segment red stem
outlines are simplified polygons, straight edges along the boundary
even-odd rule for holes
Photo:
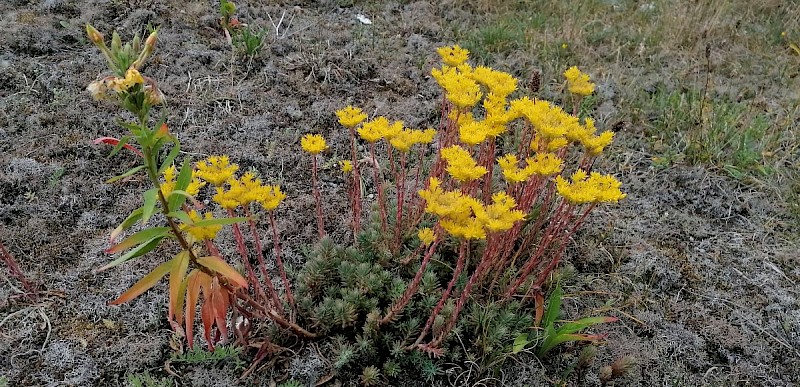
[[[353,177],[354,181],[353,188],[353,231],[354,237],[355,239],[361,227],[360,223],[361,221],[361,185],[356,146],[355,128],[350,128],[351,146],[351,161],[353,168]]]
[[[232,223],[233,231],[238,251],[247,271],[248,277],[251,283],[253,283],[255,289],[259,295],[264,295],[263,287],[262,289],[255,275],[255,271],[249,261],[249,256],[240,227],[239,227],[238,223]],[[228,214],[231,218],[235,217],[233,209],[228,208]]]
[[[245,213],[249,218],[249,225],[257,252],[257,256],[259,264],[259,268],[268,292],[279,312],[282,312],[283,308],[277,293],[271,281],[271,277],[266,268],[265,260],[263,256],[263,251],[260,239],[260,236],[257,231],[256,225],[251,216],[249,209],[245,205]]]
[[[281,257],[281,252],[278,233],[275,223],[274,211],[269,211],[270,224],[272,231],[276,264],[284,286],[287,300],[294,311],[295,307],[295,303],[290,284],[287,277]]]
[[[434,242],[430,246],[422,261],[420,266],[414,278],[407,288],[403,295],[390,309],[386,316],[380,320],[378,324],[379,326],[387,323],[407,305],[411,298],[416,292],[429,262],[435,251],[435,249],[440,241],[438,235]]]
[[[377,191],[380,213],[381,214],[382,230],[385,234],[387,231],[387,214],[386,207],[385,194],[383,188],[383,182],[379,175],[379,167],[377,159],[375,153],[375,142],[370,143],[370,155],[372,159],[371,163],[373,167],[373,176],[375,183]]]
[[[396,183],[397,197],[396,215],[395,236],[395,244],[399,250],[401,242],[402,216],[405,189],[406,165],[406,153],[401,151],[400,154],[401,162],[399,174],[399,178]]]
[[[318,230],[319,238],[322,239],[325,235],[323,219],[321,204],[321,196],[318,184],[317,171],[317,159],[316,155],[312,154],[312,178],[313,192],[316,204],[316,213],[318,226]],[[355,172],[355,165],[354,170]]]
[[[469,242],[468,240],[462,240],[459,251],[459,255],[452,278],[448,284],[448,287],[442,295],[438,303],[432,312],[424,328],[415,342],[415,343],[408,347],[412,348],[420,344],[427,334],[433,325],[435,319],[441,311],[446,301],[449,297],[455,285],[460,274],[463,269],[467,254],[467,249]]]

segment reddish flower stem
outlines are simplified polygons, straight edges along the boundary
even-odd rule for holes
[[[378,326],[388,323],[404,308],[416,292],[429,262],[435,250],[441,239],[438,235],[437,237],[428,249],[414,278],[407,288],[402,297],[396,302],[392,306],[386,316],[379,321]]]
[[[425,326],[416,341],[409,348],[415,347],[419,345],[432,327],[435,319],[441,311],[450,295],[464,266],[466,258],[468,254],[467,250],[468,250],[469,241],[465,240],[462,240],[459,250],[459,256],[454,270],[452,279],[448,282],[448,287],[442,295],[438,303],[432,312],[427,321]]]
[[[238,223],[232,223],[233,232],[239,254],[245,266],[249,280],[253,285],[255,289],[260,296],[265,295],[262,287],[261,289],[260,283],[257,279],[253,268],[249,261],[249,256],[247,248],[244,241],[243,235]],[[236,217],[233,211],[234,210],[229,208],[227,211],[230,218]]]
[[[399,174],[396,184],[397,198],[395,233],[395,244],[399,250],[401,241],[402,218],[405,189],[406,167],[406,152],[400,152],[400,162],[401,162]]]
[[[315,199],[316,207],[316,214],[318,226],[318,230],[319,238],[322,239],[325,234],[324,227],[322,210],[321,205],[321,196],[318,183],[317,170],[317,159],[316,155],[312,154],[312,176],[313,194]]]
[[[377,191],[378,201],[381,218],[382,231],[386,233],[388,228],[387,223],[387,215],[385,195],[383,187],[383,183],[379,173],[379,165],[375,153],[375,142],[370,143],[370,156],[372,160],[373,172],[373,177]]]
[[[271,277],[266,268],[265,260],[263,254],[260,236],[257,231],[256,225],[250,213],[249,209],[245,206],[245,213],[249,218],[249,225],[254,241],[255,247],[257,251],[257,256],[259,264],[259,268],[268,292],[268,296],[273,299],[272,301],[279,312],[283,312],[282,304],[274,287],[271,280]]]
[[[353,169],[353,194],[352,198],[353,202],[353,231],[354,237],[355,239],[361,227],[361,184],[356,145],[356,135],[354,127],[349,129],[351,140],[351,161]]]
[[[290,284],[287,277],[281,257],[281,252],[278,234],[275,221],[274,211],[269,211],[270,227],[271,225],[273,239],[276,264],[284,286],[287,301],[294,311],[295,308],[295,303]]]

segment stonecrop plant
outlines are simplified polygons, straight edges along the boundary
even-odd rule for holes
[[[414,129],[383,116],[369,118],[359,107],[347,106],[336,112],[339,123],[349,132],[348,159],[340,163],[348,189],[354,244],[337,244],[327,236],[322,196],[318,184],[318,163],[329,146],[320,134],[304,135],[299,147],[310,155],[311,182],[319,237],[302,268],[291,277],[281,261],[281,242],[275,224],[276,211],[286,195],[279,186],[265,184],[251,172],[242,173],[227,155],[213,156],[198,161],[178,160],[181,145],[163,121],[150,118],[151,111],[165,101],[155,82],[137,71],[155,47],[156,31],[141,45],[138,37],[123,47],[116,32],[108,49],[100,32],[87,25],[88,38],[104,53],[113,74],[89,85],[94,98],[115,101],[137,118],[121,124],[129,132],[119,139],[108,137],[97,140],[115,145],[112,154],[124,147],[137,154],[141,164],[110,181],[115,181],[144,172],[153,187],[143,193],[143,203],[112,232],[109,254],[123,253],[100,270],[105,270],[157,249],[178,251],[111,303],[120,304],[137,297],[169,274],[169,301],[167,317],[174,330],[193,345],[196,308],[199,304],[204,339],[209,347],[232,340],[246,344],[254,323],[270,323],[272,336],[262,342],[255,364],[273,352],[270,346],[328,336],[333,369],[360,375],[361,384],[374,384],[413,366],[430,380],[442,372],[441,364],[425,355],[446,356],[450,361],[477,360],[484,366],[498,365],[508,355],[533,344],[541,355],[566,341],[598,341],[602,336],[577,333],[592,325],[615,320],[610,317],[592,317],[556,325],[562,292],[552,279],[570,240],[595,207],[624,199],[619,180],[591,169],[613,138],[612,131],[597,132],[593,119],[577,117],[581,99],[595,91],[589,77],[573,66],[564,73],[573,108],[572,115],[554,103],[520,93],[516,77],[488,67],[468,65],[469,53],[458,46],[438,48],[443,64],[431,72],[443,91],[438,128]],[[220,228],[231,226],[238,257],[224,257],[216,246]],[[267,220],[272,236],[272,250],[268,260],[257,222]],[[362,194],[371,179],[375,202],[366,204]],[[116,239],[139,223],[141,228],[118,243]],[[358,143],[366,143],[367,155],[360,153]],[[375,209],[363,214],[364,203]],[[364,158],[370,171],[361,171]]]

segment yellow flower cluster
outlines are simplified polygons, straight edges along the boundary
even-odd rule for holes
[[[135,68],[131,67],[126,72],[125,78],[115,78],[111,79],[108,83],[108,88],[117,93],[121,93],[126,92],[134,86],[138,84],[143,84],[144,80],[140,73]]]
[[[196,164],[197,172],[198,177],[218,187],[222,185],[227,181],[232,178],[234,174],[238,169],[238,165],[230,163],[228,156],[213,156],[201,161]]]
[[[432,129],[418,130],[404,128],[404,121],[396,121],[391,124],[385,116],[379,116],[372,120],[365,122],[357,131],[361,138],[370,143],[374,143],[382,139],[386,139],[392,147],[404,153],[409,151],[412,146],[419,144],[427,144],[432,142],[435,136],[436,131]]]
[[[240,178],[235,178],[235,172],[239,170],[239,165],[230,162],[227,155],[221,156],[212,156],[197,163],[197,176],[202,179],[216,186],[216,191],[212,198],[217,204],[226,209],[233,209],[239,206],[245,206],[257,201],[265,209],[269,211],[274,210],[286,196],[277,185],[266,185],[251,172],[245,172]],[[195,190],[191,183],[187,191],[194,195]],[[174,176],[174,169],[171,173]]]
[[[367,116],[360,108],[356,108],[352,106],[348,106],[335,112],[338,118],[339,123],[348,128],[353,128],[365,120]]]
[[[458,145],[453,145],[441,150],[441,157],[446,160],[448,165],[446,169],[451,176],[460,182],[468,182],[480,178],[488,172],[483,166],[478,165],[467,150]]]
[[[427,246],[433,243],[436,238],[435,232],[431,228],[427,227],[419,230],[417,235],[420,240],[422,244],[422,245]]]
[[[492,195],[493,204],[485,206],[477,199],[457,191],[442,191],[440,180],[431,177],[429,184],[429,188],[418,192],[420,196],[426,201],[426,212],[440,217],[439,225],[451,235],[458,238],[471,239],[485,239],[488,232],[498,232],[507,230],[513,227],[514,223],[524,219],[524,212],[514,209],[516,203],[514,199],[505,192],[499,192]]]
[[[563,168],[563,161],[556,155],[552,153],[538,153],[533,156],[525,159],[526,165],[523,169],[519,167],[519,161],[516,155],[510,154],[500,157],[497,161],[502,170],[505,180],[510,183],[517,183],[528,180],[531,176],[550,176],[561,172]]]
[[[565,71],[564,75],[567,80],[569,92],[577,95],[584,96],[592,94],[595,88],[595,84],[590,81],[589,75],[581,72],[576,66],[574,66]]]
[[[252,172],[247,172],[238,179],[232,178],[227,181],[229,188],[217,187],[213,200],[225,209],[231,209],[241,206],[245,206],[253,202],[258,202],[265,210],[270,211],[276,208],[286,196],[277,185],[264,185],[261,180],[256,178]]]
[[[314,155],[318,154],[327,149],[328,147],[326,143],[324,138],[320,135],[316,134],[305,134],[301,139],[301,146],[303,150]]]
[[[340,166],[342,172],[346,174],[347,173],[352,172],[353,168],[352,162],[349,160],[343,160],[339,162]]]
[[[183,224],[181,229],[189,233],[194,239],[199,241],[206,240],[213,240],[221,229],[223,225],[196,226],[192,224]],[[188,213],[190,219],[195,223],[204,220],[209,220],[214,219],[212,213],[207,211],[202,218],[194,209]]]
[[[610,175],[602,175],[596,172],[588,174],[582,169],[578,169],[571,177],[571,183],[561,176],[556,176],[556,186],[558,193],[566,199],[569,203],[577,205],[588,203],[617,202],[627,196],[620,191],[621,184],[617,179]]]
[[[469,56],[469,51],[460,47],[458,44],[453,46],[449,46],[441,47],[437,48],[437,53],[441,56],[442,60],[446,65],[455,67],[462,64],[468,60]]]
[[[164,180],[161,184],[161,191],[165,198],[169,196],[176,187],[177,170],[175,166],[172,166],[164,170],[163,174]],[[196,196],[201,188],[207,184],[199,179],[197,170],[193,170],[191,180],[185,191],[192,196]]]
[[[483,95],[479,85],[470,75],[472,69],[468,64],[463,64],[456,67],[443,66],[441,70],[437,69],[432,69],[432,75],[445,91],[445,97],[454,105],[461,109],[471,108],[480,101]]]

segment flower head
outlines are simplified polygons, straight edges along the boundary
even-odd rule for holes
[[[218,187],[222,185],[227,181],[232,178],[234,174],[240,167],[236,164],[231,164],[227,155],[222,156],[212,156],[200,161],[196,164],[197,172],[197,177],[206,181]]]
[[[467,150],[457,145],[454,145],[441,150],[441,157],[447,161],[448,165],[446,169],[451,176],[460,182],[468,182],[479,178],[487,173],[486,168],[478,165]]]
[[[460,65],[464,63],[468,60],[469,56],[469,51],[460,47],[459,45],[449,46],[441,47],[437,48],[437,53],[440,55],[442,60],[446,65],[455,67]]]
[[[348,106],[337,111],[336,112],[337,118],[338,116],[339,123],[348,128],[353,128],[365,120],[367,116],[360,108],[356,108],[352,106]]]
[[[222,229],[222,225],[197,226],[193,224],[205,220],[210,220],[214,219],[211,212],[206,212],[202,218],[195,209],[188,213],[190,219],[192,220],[192,224],[186,224],[181,226],[181,229],[187,232],[196,240],[211,240],[215,238],[217,233]]]
[[[303,150],[312,154],[315,155],[327,149],[328,147],[326,144],[325,140],[321,135],[315,134],[305,134],[301,139],[301,146]]]
[[[126,92],[134,86],[138,84],[143,84],[144,80],[140,73],[135,68],[131,67],[126,71],[125,78],[115,78],[109,81],[108,87],[117,93],[121,93]]]
[[[594,92],[595,84],[590,81],[589,75],[581,72],[576,66],[574,66],[565,71],[564,75],[568,83],[568,89],[571,93],[582,96],[590,95]]]
[[[418,231],[418,237],[421,241],[422,245],[427,246],[433,243],[433,242],[436,238],[436,236],[432,228],[426,227],[427,228],[423,228]]]
[[[370,143],[374,143],[382,139],[387,132],[390,126],[390,124],[387,118],[383,116],[379,116],[372,120],[364,123],[357,131],[360,137],[364,140]]]
[[[352,162],[349,160],[343,160],[339,162],[340,166],[342,172],[346,174],[352,172],[353,168]]]
[[[265,210],[270,211],[274,210],[286,197],[285,193],[283,193],[278,185],[263,185],[257,192],[257,200],[262,206]]]

